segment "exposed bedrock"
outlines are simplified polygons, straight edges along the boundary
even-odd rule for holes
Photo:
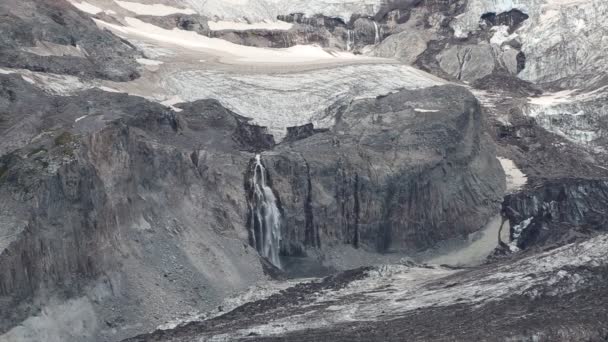
[[[37,104],[61,103],[54,115],[46,117],[53,128],[0,159],[0,221],[2,225],[0,249],[0,336],[22,322],[22,327],[8,335],[20,340],[28,336],[34,340],[47,339],[37,335],[44,324],[56,326],[59,332],[84,325],[85,334],[48,335],[57,340],[116,340],[147,330],[176,317],[195,311],[214,308],[233,291],[242,290],[264,277],[257,251],[247,246],[247,232],[244,226],[247,205],[243,185],[243,173],[252,154],[239,151],[252,148],[239,139],[239,127],[243,120],[210,99],[184,106],[179,116],[164,106],[124,94],[87,91],[76,96],[41,99]],[[76,317],[67,325],[60,323],[62,311],[75,312],[90,305],[87,317]],[[53,302],[66,303],[66,299],[75,299],[75,307],[53,310]],[[40,319],[21,321],[32,315],[40,315]],[[111,114],[107,113],[108,102],[114,103]],[[81,114],[90,115],[74,122]],[[126,329],[115,330],[118,324]]]
[[[87,78],[99,78],[117,81],[127,81],[139,77],[135,57],[141,55],[133,46],[109,32],[99,29],[87,14],[80,12],[66,0],[5,0],[0,3],[0,66],[63,74],[76,75]]]
[[[284,21],[295,23],[290,30],[271,30],[267,29],[235,30],[230,29],[214,31],[209,31],[208,36],[216,38],[220,38],[240,45],[280,48],[285,48],[297,45],[317,44],[324,47],[335,48],[348,51],[358,51],[366,46],[379,43],[387,35],[385,31],[386,25],[365,17],[353,18],[350,23],[345,23],[339,19],[322,16],[316,16],[311,18],[298,15],[280,16]]]
[[[569,243],[578,238],[585,238],[599,231],[605,231],[608,218],[608,181],[604,179],[577,179],[571,178],[550,180],[529,190],[506,196],[503,205],[503,211],[511,222],[511,233],[512,245],[520,249],[558,245]]]
[[[473,96],[463,88],[455,86],[441,86],[413,91],[402,91],[373,99],[355,101],[338,109],[334,114],[336,123],[330,131],[317,133],[305,139],[280,144],[274,151],[263,156],[275,190],[279,196],[285,216],[282,249],[283,255],[300,255],[310,248],[327,248],[339,244],[347,244],[373,251],[386,252],[391,251],[412,252],[430,247],[442,240],[462,236],[480,229],[497,209],[505,188],[503,171],[495,157],[492,145],[481,130],[481,114],[479,104]]]

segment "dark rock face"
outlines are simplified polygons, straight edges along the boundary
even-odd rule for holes
[[[415,91],[405,91],[370,100],[357,101],[339,110],[335,127],[330,132],[320,133],[303,140],[279,145],[273,154],[264,157],[273,180],[274,188],[280,197],[286,217],[283,245],[285,255],[298,254],[308,248],[330,247],[337,244],[347,244],[375,251],[414,251],[430,247],[440,240],[467,234],[481,228],[497,206],[504,190],[504,175],[492,153],[491,146],[480,130],[481,118],[477,101],[461,88],[447,86]],[[416,108],[430,107],[437,111],[417,112]]]
[[[491,12],[492,13],[487,13],[481,16],[481,19],[485,21],[486,25],[490,26],[499,26],[504,25],[509,27],[509,33],[513,32],[519,28],[523,22],[529,18],[528,15],[516,9],[514,9],[507,12],[503,12],[498,14]]]
[[[137,66],[134,57],[140,55],[134,47],[107,31],[101,31],[87,15],[77,10],[65,0],[45,0],[39,1],[23,0],[7,0],[0,3],[0,65],[12,68],[21,68],[36,71],[75,75],[87,78],[100,78],[118,81],[128,81],[138,77]],[[23,50],[23,48],[34,47],[41,43],[51,43],[73,49],[81,49],[82,56],[67,55],[41,55]]]
[[[136,97],[93,90],[61,98],[34,91],[28,83],[13,75],[2,75],[4,107],[15,111],[2,119],[10,123],[2,133],[10,132],[17,120],[37,120],[46,124],[25,131],[24,139],[0,159],[0,190],[4,219],[15,223],[10,242],[0,255],[0,266],[8,271],[0,276],[0,300],[3,332],[47,304],[39,298],[73,298],[87,295],[100,278],[113,285],[115,300],[130,299],[119,305],[121,324],[133,324],[149,318],[149,308],[159,297],[137,283],[136,275],[146,277],[158,274],[162,280],[157,286],[176,303],[188,303],[193,306],[212,305],[228,285],[223,268],[231,267],[230,277],[248,277],[256,265],[257,253],[247,245],[247,171],[253,154],[241,152],[273,149],[261,156],[283,217],[281,254],[293,256],[346,244],[376,252],[400,251],[411,252],[433,246],[438,241],[478,230],[494,212],[504,189],[504,175],[481,129],[481,115],[477,101],[462,87],[444,86],[395,93],[375,99],[355,101],[333,111],[337,123],[329,130],[316,130],[310,125],[290,129],[289,139],[275,146],[272,136],[210,99],[181,105],[179,115],[163,106]],[[219,244],[231,252],[220,254],[221,273],[210,271],[207,257],[197,257],[206,243]],[[109,317],[102,300],[93,307],[100,320]],[[182,266],[166,265],[164,255],[172,256]],[[206,285],[204,298],[191,288]],[[178,307],[163,310],[169,317]],[[108,275],[120,274],[120,281]],[[146,324],[158,324],[158,317]],[[41,140],[31,140],[43,132]],[[63,251],[59,258],[54,251]]]
[[[573,239],[582,238],[599,231],[605,231],[608,220],[608,181],[604,180],[582,179],[554,179],[532,189],[505,197],[503,205],[503,211],[510,220],[512,229],[511,238],[517,233],[517,247],[524,249],[535,247],[541,247],[556,244],[560,245],[568,242]],[[523,224],[521,232],[514,232],[513,227]]]
[[[315,129],[313,124],[310,123],[305,125],[300,126],[288,127],[287,130],[287,135],[284,140],[284,142],[291,142],[304,139],[309,137],[317,133],[326,132],[328,129]]]
[[[275,145],[274,137],[268,133],[267,127],[265,127],[249,124],[247,122],[239,120],[234,135],[235,140],[239,142],[242,149],[254,152],[270,149]]]
[[[164,16],[145,16],[143,15],[137,16],[138,19],[161,27],[170,30],[176,28],[184,30],[193,31],[205,35],[209,35],[211,31],[210,30],[206,19],[198,15],[176,14]]]
[[[4,333],[29,316],[36,314],[53,300],[64,301],[74,298],[90,298],[99,329],[91,328],[92,340],[117,339],[139,332],[143,323],[149,329],[172,318],[185,307],[198,308],[216,305],[230,288],[247,286],[263,275],[256,253],[244,243],[246,202],[242,185],[243,177],[250,155],[239,152],[241,144],[234,139],[243,119],[220,106],[216,101],[202,101],[184,106],[180,115],[159,104],[125,94],[85,91],[73,96],[57,97],[31,91],[28,83],[12,75],[2,75],[2,84],[12,84],[0,111],[20,107],[21,111],[10,112],[5,122],[36,120],[45,124],[27,132],[28,138],[0,158],[0,215],[3,243],[0,255],[0,290],[0,332]],[[102,324],[115,321],[132,327],[116,335]],[[160,297],[170,296],[177,307],[164,307],[163,313],[155,313]],[[218,255],[209,250],[215,244],[224,246]],[[2,136],[19,126],[12,124],[2,131]],[[230,280],[224,279],[226,267],[231,268]],[[205,259],[211,256],[216,259],[215,264]],[[88,116],[75,124],[74,118]],[[30,138],[41,132],[39,139]],[[199,256],[205,250],[205,258]]]

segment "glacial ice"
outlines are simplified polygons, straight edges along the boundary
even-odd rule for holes
[[[162,87],[180,95],[186,101],[208,98],[217,99],[225,106],[237,113],[254,119],[256,124],[268,127],[278,141],[286,134],[286,127],[301,125],[312,122],[317,127],[324,128],[333,124],[333,118],[326,117],[326,109],[337,102],[349,103],[353,99],[374,97],[404,88],[413,89],[443,84],[441,80],[408,66],[395,64],[363,64],[338,67],[304,72],[276,74],[239,74],[220,71],[205,70],[178,71],[163,78]]]

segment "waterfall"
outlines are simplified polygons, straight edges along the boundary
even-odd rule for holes
[[[374,44],[378,44],[380,42],[380,38],[379,29],[377,24],[374,20],[373,22],[375,31],[375,39]]]
[[[250,208],[250,234],[251,242],[262,256],[269,260],[274,265],[281,269],[281,264],[279,256],[281,237],[281,214],[277,205],[277,200],[271,188],[267,183],[267,172],[261,161],[261,157],[258,153],[255,157],[255,164],[251,181],[252,189],[252,196],[249,204]]]
[[[346,50],[349,51],[350,51],[353,49],[354,45],[354,40],[353,31],[349,29],[348,28],[347,32]]]

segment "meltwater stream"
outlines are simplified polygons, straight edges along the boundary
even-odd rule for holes
[[[256,248],[261,255],[269,260],[276,267],[281,268],[281,264],[279,256],[281,237],[281,225],[282,219],[280,211],[277,205],[277,200],[271,188],[267,183],[267,172],[261,161],[261,157],[259,154],[255,156],[255,163],[251,183],[253,192],[250,202],[250,233],[252,245]]]

